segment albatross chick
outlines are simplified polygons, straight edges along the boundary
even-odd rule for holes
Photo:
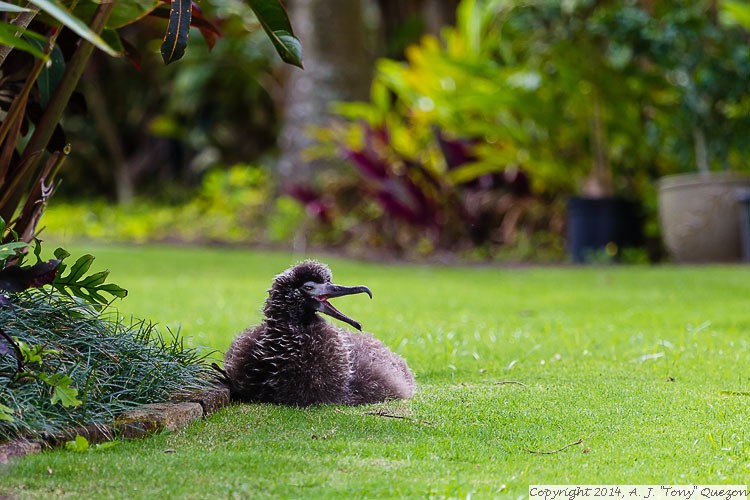
[[[326,322],[318,313],[324,313],[361,331],[361,325],[335,308],[328,299],[364,292],[372,298],[370,290],[364,286],[347,287],[333,284],[331,272],[327,266],[315,261],[305,261],[276,276],[263,309],[265,317],[259,325],[247,329],[234,340],[225,356],[225,372],[233,399],[303,406],[329,403],[362,404],[410,398],[415,392],[415,380],[405,361],[368,333],[355,333]]]

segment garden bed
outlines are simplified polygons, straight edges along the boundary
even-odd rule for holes
[[[18,438],[0,445],[0,464],[7,463],[10,459],[40,452],[45,449],[63,447],[70,442],[74,448],[77,440],[83,439],[86,446],[108,442],[114,439],[134,439],[143,438],[160,431],[175,431],[183,428],[192,422],[215,412],[229,404],[229,390],[223,386],[211,390],[198,392],[180,402],[151,403],[125,412],[110,424],[93,424],[66,430],[44,436],[40,439]]]

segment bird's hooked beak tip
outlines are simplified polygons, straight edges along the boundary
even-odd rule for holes
[[[337,310],[327,299],[332,298],[361,293],[366,293],[372,300],[372,293],[368,287],[364,286],[344,286],[328,283],[326,284],[318,285],[314,291],[313,297],[317,300],[316,310],[332,317],[345,322],[361,332],[362,328],[360,323]]]

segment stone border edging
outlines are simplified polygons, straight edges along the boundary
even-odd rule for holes
[[[85,437],[90,444],[102,443],[120,437],[127,439],[139,439],[161,431],[175,431],[183,428],[194,421],[205,417],[230,404],[229,389],[225,387],[216,387],[209,390],[186,395],[181,401],[147,404],[125,412],[111,424],[107,425],[96,424],[67,430],[54,435],[45,436],[40,440],[30,440],[21,438],[0,445],[0,464],[8,463],[10,459],[40,452],[44,449],[60,447],[78,435]]]

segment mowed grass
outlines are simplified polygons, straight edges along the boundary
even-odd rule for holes
[[[742,266],[534,268],[472,267],[457,268],[366,263],[321,257],[331,266],[336,283],[369,285],[375,298],[360,295],[336,299],[336,305],[407,359],[419,381],[419,392],[412,401],[360,407],[329,406],[301,409],[264,405],[235,405],[179,431],[83,454],[56,450],[18,460],[0,468],[0,491],[22,498],[467,498],[523,498],[532,484],[748,484],[750,468],[750,269]],[[233,250],[162,247],[73,247],[74,256],[89,251],[96,255],[98,268],[110,268],[112,280],[130,290],[130,296],[118,306],[123,314],[149,318],[173,329],[180,326],[189,343],[223,351],[237,332],[258,321],[266,290],[275,275],[301,258],[287,254]]]

